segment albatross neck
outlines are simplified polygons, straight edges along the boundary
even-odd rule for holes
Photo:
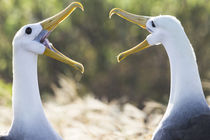
[[[196,105],[198,109],[198,110],[203,111],[200,107],[204,108],[208,107],[204,96],[201,82],[194,52],[189,40],[186,35],[184,31],[183,31],[175,37],[172,37],[163,43],[164,46],[168,55],[170,63],[171,77],[171,86],[170,93],[169,104],[168,108],[174,108],[176,105],[176,108],[183,108],[181,109],[192,107],[196,110]]]
[[[22,50],[18,50],[18,51],[14,50],[13,53],[13,108],[14,118],[13,122],[16,121],[22,121],[33,120],[34,118],[38,118],[42,117],[45,118],[44,112],[42,106],[39,90],[37,72],[37,58],[38,56],[30,52],[27,52]]]
[[[13,52],[13,110],[14,116],[11,128],[10,127],[9,135],[11,138],[15,137],[15,139],[25,139],[38,140],[36,139],[43,140],[49,139],[52,140],[60,140],[62,139],[53,129],[45,116],[40,96],[38,83],[37,70],[37,55],[33,53],[19,49],[14,49]]]

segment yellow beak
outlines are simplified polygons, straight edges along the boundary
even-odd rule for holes
[[[72,3],[67,7],[63,10],[57,14],[41,22],[41,24],[43,28],[44,29],[50,31],[51,31],[56,28],[58,24],[68,17],[76,8],[80,8],[83,12],[84,10],[84,9],[81,3],[77,2],[74,2]]]
[[[77,2],[73,2],[67,7],[63,10],[57,14],[41,22],[40,23],[43,28],[44,31],[48,33],[45,34],[45,38],[57,27],[59,23],[60,23],[70,15],[76,8],[80,8],[83,12],[84,10],[84,9],[81,3]],[[84,68],[82,64],[71,59],[67,57],[61,53],[56,49],[54,47],[51,43],[50,46],[46,46],[46,48],[44,54],[45,55],[57,60],[64,63],[68,64],[78,70],[82,73],[84,72]]]
[[[150,46],[146,39],[145,40],[136,46],[128,50],[121,53],[117,56],[117,61],[119,62],[126,58],[126,57],[130,55],[138,52],[149,47]]]
[[[134,23],[138,25],[144,29],[146,29],[146,25],[147,21],[151,18],[147,16],[144,16],[132,14],[123,10],[118,8],[115,8],[110,11],[109,16],[110,18],[115,14],[129,21],[130,22]],[[123,52],[118,55],[117,60],[119,62],[126,58],[126,57],[130,55],[138,52],[146,48],[150,47],[150,46],[146,39],[145,40],[136,46],[128,50]]]

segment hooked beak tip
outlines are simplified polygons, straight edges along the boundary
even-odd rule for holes
[[[84,66],[81,64],[74,64],[74,67],[78,70],[83,74],[84,72]]]
[[[109,17],[111,20],[111,17],[115,14],[117,13],[115,12],[119,10],[119,8],[116,8],[112,9],[109,13]]]
[[[120,53],[117,57],[117,62],[120,63],[126,56],[125,55],[121,53],[121,55]]]
[[[44,38],[45,39],[49,34],[50,33],[63,21],[77,8],[80,8],[83,12],[84,10],[83,5],[81,3],[77,2],[73,2],[63,10],[55,15],[41,22],[40,23],[44,31],[45,29],[47,33],[42,39]],[[82,73],[84,73],[84,68],[82,64],[71,59],[67,57],[58,51],[54,46],[49,44],[49,42],[47,42],[48,46],[47,44],[44,54],[44,55],[48,56],[61,62],[68,64],[78,70]]]
[[[76,8],[80,8],[83,12],[84,10],[84,8],[82,4],[78,2],[73,2],[62,11],[51,17],[44,20],[40,22],[44,30],[51,31],[53,31],[58,25],[59,24],[67,18]]]
[[[78,2],[73,2],[71,5],[71,6],[80,8],[83,12],[84,10],[84,8],[82,4]]]

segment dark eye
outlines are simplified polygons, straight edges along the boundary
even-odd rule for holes
[[[31,27],[27,27],[25,31],[26,34],[31,34],[32,32],[32,31]]]
[[[151,24],[152,22],[152,27],[156,27],[156,26],[152,20]]]

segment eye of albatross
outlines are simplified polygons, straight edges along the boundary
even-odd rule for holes
[[[25,31],[25,33],[29,35],[30,34],[32,33],[32,28],[31,27],[27,27]]]
[[[156,26],[153,21],[151,21],[152,27],[154,27],[155,29]]]

